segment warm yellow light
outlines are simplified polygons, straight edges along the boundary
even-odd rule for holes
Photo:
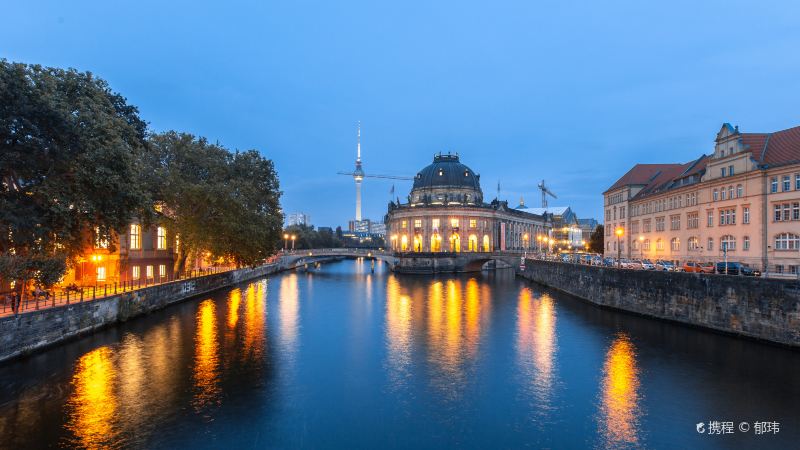
[[[528,240],[529,236],[526,232],[523,236],[524,239],[527,240]]]
[[[643,236],[639,236],[639,241],[643,241],[644,239],[644,237]]]
[[[537,235],[537,241],[542,241],[542,237],[541,235]]]
[[[615,234],[620,237],[624,234],[624,231],[622,227],[617,227],[615,230]]]
[[[296,237],[295,235],[292,235],[291,238],[293,241],[297,238]]]
[[[288,239],[289,237],[289,235],[288,234],[284,234],[283,237],[284,239]]]

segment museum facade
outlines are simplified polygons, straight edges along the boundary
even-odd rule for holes
[[[496,199],[488,203],[484,202],[479,175],[460,162],[458,155],[440,154],[434,156],[433,163],[424,168],[414,177],[413,186],[405,204],[399,200],[390,202],[385,221],[387,229],[387,240],[393,250],[403,252],[488,252],[512,250],[536,251],[541,244],[537,237],[548,236],[551,228],[549,216],[529,213],[509,207],[507,202]]]

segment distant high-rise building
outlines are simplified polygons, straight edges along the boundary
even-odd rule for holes
[[[311,226],[310,216],[302,212],[296,212],[288,214],[287,219],[287,226],[300,226],[298,225]]]

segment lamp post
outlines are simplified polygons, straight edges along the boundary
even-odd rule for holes
[[[639,240],[640,254],[640,259],[644,260],[643,259],[643,248],[644,236],[642,236],[640,235],[638,239]]]
[[[292,251],[296,250],[295,249],[295,247],[296,235],[292,234],[294,235],[291,235],[292,247]]]
[[[621,242],[620,240],[624,233],[624,231],[622,227],[617,227],[615,230],[615,234],[617,237],[617,243],[618,253],[617,264],[618,268],[621,268]]]
[[[286,251],[288,243],[289,235],[285,233],[284,233],[283,237],[284,241],[284,248],[283,246],[284,251]]]
[[[536,240],[537,238],[537,251],[541,253],[542,237],[541,235],[537,235]]]

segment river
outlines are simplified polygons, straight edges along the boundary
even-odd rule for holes
[[[397,276],[379,264],[372,273],[369,262],[348,260],[323,266],[314,272],[288,272],[186,302],[0,367],[0,447],[9,448],[442,448],[796,448],[800,435],[800,352],[604,309],[515,278],[509,271],[453,276]],[[778,423],[779,430],[756,434],[756,422]],[[746,433],[739,429],[743,421],[751,428]]]

